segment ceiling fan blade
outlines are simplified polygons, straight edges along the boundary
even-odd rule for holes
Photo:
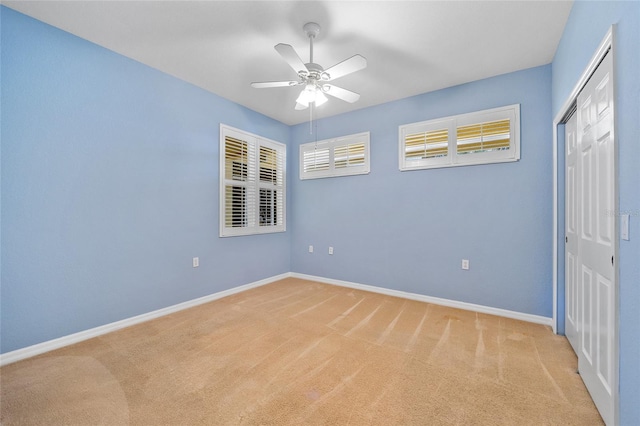
[[[329,95],[345,101],[351,103],[353,103],[359,100],[360,96],[359,94],[340,87],[329,84],[322,85],[323,92]]]
[[[280,43],[275,46],[276,50],[298,75],[302,72],[306,74],[308,71],[305,65],[300,58],[292,46],[287,44]]]
[[[300,82],[296,81],[275,81],[273,82],[253,82],[252,81],[251,86],[255,88],[263,88],[284,87],[288,87],[295,86],[300,84]]]
[[[360,55],[355,55],[331,67],[324,71],[325,73],[329,75],[329,80],[334,80],[349,74],[360,70],[366,68],[367,64],[367,59]]]
[[[305,105],[298,102],[296,102],[295,110],[303,110],[308,108],[308,105]]]

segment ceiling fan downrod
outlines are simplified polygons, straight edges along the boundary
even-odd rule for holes
[[[320,27],[319,24],[312,22],[304,24],[303,29],[310,41],[310,57],[309,62],[313,64],[313,40],[316,38],[320,31]]]

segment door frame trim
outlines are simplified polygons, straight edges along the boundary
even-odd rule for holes
[[[552,328],[554,333],[558,334],[558,264],[559,260],[558,245],[559,230],[558,221],[558,203],[559,199],[558,176],[558,126],[564,124],[566,115],[582,90],[607,53],[612,54],[613,81],[613,109],[614,113],[613,132],[615,138],[617,134],[617,110],[615,101],[617,92],[616,79],[615,35],[616,25],[614,24],[609,29],[569,95],[553,120],[553,200],[552,271],[553,287]],[[619,219],[614,215],[614,234],[615,238],[614,251],[616,262],[614,269],[614,275],[616,291],[614,327],[615,331],[613,360],[614,360],[614,387],[613,391],[614,405],[614,422],[617,423],[619,418],[619,324],[619,293],[618,289],[619,277]],[[614,210],[619,211],[618,159],[618,141],[614,138]],[[562,261],[564,263],[564,252]]]

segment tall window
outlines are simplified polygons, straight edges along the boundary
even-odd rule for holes
[[[286,177],[286,145],[226,126],[220,125],[220,237],[277,232],[285,231],[286,219],[285,211]]]
[[[408,170],[516,161],[520,159],[519,104],[510,106],[405,125],[399,127],[399,162],[400,170]]]
[[[370,137],[369,132],[368,132],[308,143],[300,145],[300,179],[308,179],[363,174],[369,173],[370,167],[370,157],[369,153]]]

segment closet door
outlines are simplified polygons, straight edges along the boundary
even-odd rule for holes
[[[578,276],[578,236],[577,232],[579,228],[578,221],[578,175],[577,165],[578,155],[577,132],[577,115],[575,112],[565,125],[565,162],[566,166],[565,181],[565,272],[565,333],[576,354],[579,352],[579,310],[580,304]]]
[[[612,60],[610,52],[605,57],[583,90],[578,96],[577,106],[578,122],[578,213],[578,278],[579,282],[578,313],[579,318],[578,331],[580,335],[578,357],[580,374],[604,420],[609,426],[614,424],[618,350],[616,333],[617,303],[615,260],[615,178]]]

